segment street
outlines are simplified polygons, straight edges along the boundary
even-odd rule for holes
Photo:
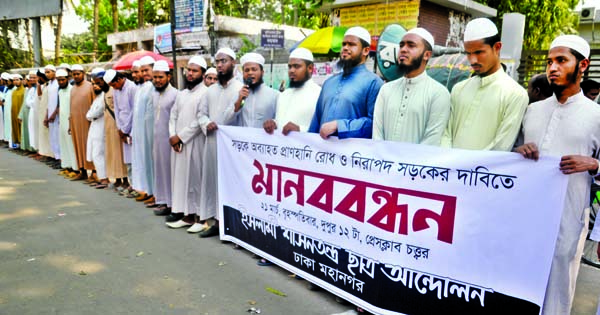
[[[200,239],[195,235],[188,235],[184,229],[174,230],[166,228],[163,217],[157,217],[140,203],[122,197],[111,191],[93,189],[79,182],[69,182],[41,162],[0,149],[0,314],[246,314],[250,308],[260,309],[261,314],[329,314],[347,311],[352,307],[336,303],[334,296],[324,291],[308,291],[305,281],[293,279],[288,272],[277,267],[258,267],[252,253],[242,250],[234,250],[231,244],[221,243],[218,238]],[[600,289],[600,270],[582,264],[573,313],[584,315],[594,314]]]

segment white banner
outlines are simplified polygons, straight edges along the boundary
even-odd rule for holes
[[[260,129],[220,126],[218,132],[219,195],[221,238],[241,245],[249,250],[361,307],[378,314],[540,314],[563,206],[567,179],[558,169],[559,158],[544,157],[537,161],[527,160],[515,153],[442,149],[430,146],[359,139],[340,140],[333,138],[324,141],[316,134],[298,133],[269,135]]]

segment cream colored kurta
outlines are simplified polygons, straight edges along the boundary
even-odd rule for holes
[[[528,103],[527,91],[520,86],[500,68],[494,73],[485,77],[475,76],[470,78],[455,85],[451,93],[451,99],[452,107],[449,122],[442,138],[442,146],[462,149],[511,151],[520,129],[522,118]]]
[[[321,87],[315,83],[312,79],[308,79],[301,88],[289,88],[279,95],[277,103],[275,119],[280,131],[289,121],[299,126],[301,132],[307,132],[311,122],[321,90]]]
[[[104,113],[105,149],[105,162],[107,177],[117,179],[127,177],[127,168],[124,162],[123,148],[123,144],[119,136],[118,130],[115,118],[116,113],[114,111],[115,107],[114,104],[113,91],[112,87],[104,94],[105,104],[106,105]]]
[[[30,108],[28,125],[29,127],[29,139],[30,145],[34,150],[38,150],[37,135],[38,137],[38,125],[37,123],[38,119],[38,115],[39,99],[37,95],[37,85],[30,89],[27,94],[26,99],[26,105]]]
[[[202,182],[202,154],[204,153],[205,141],[205,137],[201,130],[196,118],[200,110],[200,104],[206,93],[207,89],[205,85],[200,83],[191,90],[187,89],[178,92],[175,103],[171,109],[169,120],[169,137],[177,135],[183,143],[181,152],[176,152],[171,149],[171,186],[172,192],[171,196],[172,208],[171,212],[189,214],[196,214],[200,212],[202,192],[201,186]]]
[[[554,95],[543,101],[531,104],[527,110],[523,122],[524,143],[535,143],[539,149],[540,155],[548,155],[560,157],[567,155],[576,155],[591,156],[600,149],[600,106],[587,98],[581,92],[567,99],[566,104],[560,104]],[[592,176],[587,172],[568,175],[569,179],[565,203],[563,212],[544,303],[543,314],[570,314],[584,241],[587,233],[588,211],[590,188]]]
[[[42,94],[39,98],[38,117],[38,135],[37,139],[38,147],[38,153],[44,156],[53,158],[55,156],[50,144],[49,139],[49,127],[44,126],[43,122],[47,116],[48,108],[48,88],[47,84],[41,86]]]
[[[220,125],[231,125],[235,123],[235,117],[226,117],[226,109],[233,104],[238,97],[243,84],[234,77],[224,86],[217,82],[209,87],[205,97],[202,98],[201,109],[198,115],[198,122],[203,132],[207,137],[203,158],[202,173],[202,183],[200,220],[214,218],[219,218],[218,204],[217,193],[218,195],[217,166],[217,141],[215,131],[207,135],[206,127],[209,123],[213,121]]]
[[[77,171],[78,167],[72,136],[69,134],[70,122],[70,106],[67,104],[70,104],[71,90],[72,86],[68,84],[66,88],[58,90],[59,108],[59,114],[57,119],[59,122],[59,139],[61,166],[63,168],[71,168]]]
[[[401,78],[383,85],[379,92],[375,106],[373,120],[373,139],[424,144],[439,146],[450,115],[450,94],[446,88],[423,72],[423,73],[413,78]]]

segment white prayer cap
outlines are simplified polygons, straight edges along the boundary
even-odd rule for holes
[[[12,74],[11,78],[14,80],[15,79],[23,79],[23,77],[19,74]]]
[[[106,71],[102,68],[98,67],[94,68],[93,68],[91,72],[92,75],[96,75],[100,73]]]
[[[220,48],[215,55],[215,56],[221,53],[222,53],[229,56],[234,60],[236,60],[236,55],[234,51],[230,48],[224,47],[225,48]]]
[[[68,77],[68,74],[66,70],[64,69],[58,69],[56,73],[56,77]]]
[[[156,71],[169,72],[169,67],[167,62],[163,60],[159,60],[155,62],[153,67],[153,71]]]
[[[150,56],[145,56],[140,59],[139,58],[140,66],[143,66],[153,64],[155,63],[155,60]]]
[[[550,45],[550,49],[557,47],[566,47],[575,50],[586,58],[589,58],[590,51],[590,47],[587,41],[581,37],[576,35],[561,35],[554,39]]]
[[[290,59],[295,58],[306,60],[312,62],[314,61],[313,55],[311,51],[305,48],[300,47],[293,50],[289,57]]]
[[[10,74],[9,74],[5,72],[3,72],[0,76],[1,79],[6,80],[11,80],[11,78]]]
[[[106,71],[103,77],[103,80],[107,83],[111,83],[113,79],[114,79],[116,75],[116,71],[112,69],[110,69]]]
[[[58,68],[59,69],[66,69],[71,70],[71,66],[70,65],[66,63],[63,63],[59,65]]]
[[[189,59],[188,64],[195,64],[199,66],[204,69],[208,68],[207,67],[207,64],[204,58],[200,56],[194,56]]]
[[[135,60],[132,64],[132,68],[139,68],[141,65],[139,60]]]
[[[408,34],[414,34],[422,38],[423,39],[433,48],[435,44],[434,38],[430,32],[425,29],[420,27],[416,27],[406,32],[404,36]]]
[[[215,68],[213,67],[209,68],[206,72],[206,74],[213,74],[217,75],[217,72]]]
[[[264,66],[265,60],[263,56],[257,53],[256,53],[250,52],[252,53],[246,53],[240,60],[242,66],[244,66],[246,63],[251,62],[256,63],[262,66]]]
[[[73,65],[71,67],[71,71],[85,71],[84,68],[80,65],[78,64]]]
[[[490,20],[486,18],[477,18],[472,20],[466,25],[464,33],[464,42],[478,40],[488,38],[498,34],[498,30],[495,24]]]
[[[29,80],[30,78],[29,74],[28,73],[25,77],[26,80]]]
[[[31,70],[27,73],[30,75],[36,75],[37,73],[37,71],[35,70]]]
[[[54,65],[48,64],[50,65],[46,65],[44,69],[44,70],[41,71],[44,72],[46,70],[56,71],[56,67]]]
[[[355,36],[361,39],[370,44],[371,42],[371,37],[369,32],[364,28],[359,26],[355,26],[350,28],[345,32],[344,37],[350,35]]]

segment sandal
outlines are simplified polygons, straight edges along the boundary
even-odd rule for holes
[[[261,258],[258,262],[257,260],[257,265],[260,266],[269,266],[273,265],[273,263],[265,259]]]

